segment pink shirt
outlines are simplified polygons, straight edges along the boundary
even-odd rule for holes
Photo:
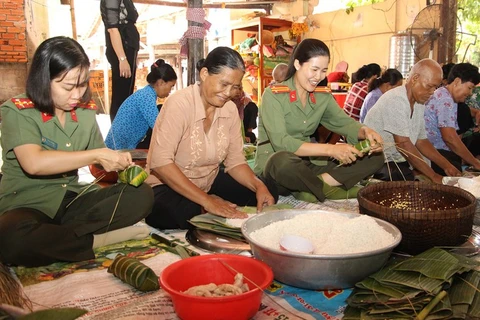
[[[241,131],[240,120],[236,106],[233,102],[229,101],[221,108],[216,109],[211,127],[208,133],[204,132],[203,122],[206,117],[204,106],[200,96],[200,89],[198,84],[194,84],[169,96],[162,107],[153,130],[147,161],[147,173],[151,169],[175,163],[184,174],[197,186],[207,193],[218,173],[220,162],[224,162],[226,172],[236,166],[246,162],[243,152],[243,143]],[[152,187],[163,183],[151,173],[146,180]]]

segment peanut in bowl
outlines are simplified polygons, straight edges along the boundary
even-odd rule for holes
[[[370,185],[361,189],[358,195],[358,200],[360,213],[369,215],[389,222],[397,227],[402,233],[402,241],[395,250],[414,255],[433,247],[447,247],[458,246],[464,243],[471,234],[476,205],[476,198],[470,193],[457,187],[414,181],[395,181],[393,182],[383,182]]]
[[[273,282],[273,271],[264,263],[253,258],[230,254],[208,254],[189,258],[178,261],[166,267],[162,272],[159,279],[161,287],[170,295],[177,315],[183,320],[250,319],[256,314],[259,309],[264,290]],[[236,295],[222,296],[197,296],[187,293],[193,286],[207,285],[211,283],[219,286],[223,284],[233,283],[238,272],[244,276],[244,283],[248,285],[248,291]]]

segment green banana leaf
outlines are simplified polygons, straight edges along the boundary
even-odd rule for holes
[[[468,311],[468,314],[473,318],[480,318],[480,292],[478,291],[477,291]],[[477,290],[480,290],[478,286],[477,285]]]
[[[344,319],[418,319],[423,320],[450,319],[454,317],[459,319],[480,318],[480,271],[480,262],[468,257],[456,255],[439,248],[433,248],[413,257],[409,258],[403,261],[391,263],[379,271],[356,284],[355,288],[347,299],[347,307],[344,313]]]
[[[450,287],[449,294],[452,296],[451,301],[453,305],[460,304],[472,304],[475,295],[478,291],[480,280],[480,273],[476,272],[470,272],[464,275],[461,275],[455,278],[451,288]]]
[[[140,166],[136,165],[133,165],[124,170],[118,172],[118,176],[119,180],[123,183],[126,183],[136,187],[140,186],[146,179],[148,177],[148,173]]]
[[[241,232],[241,228],[229,225],[226,221],[226,218],[215,215],[208,213],[204,214],[198,215],[189,220],[189,223],[196,227],[196,228],[200,230],[217,234],[235,239],[240,241],[247,242],[243,236]],[[264,207],[263,211],[273,211],[285,209],[290,209],[294,207],[289,204],[275,204],[275,205]],[[239,211],[250,213],[256,213],[256,207],[244,206],[246,207],[238,207]]]
[[[138,290],[145,292],[159,290],[160,286],[159,284],[158,277],[152,269],[142,263],[137,259],[118,255],[114,260],[112,264],[109,266],[108,271],[121,280],[129,284]]]
[[[428,277],[434,279],[445,280],[450,278],[462,268],[458,264],[459,261],[451,254],[445,251],[440,249],[436,250],[429,250],[395,265],[395,270],[402,271],[414,271],[419,272]]]
[[[18,320],[65,320],[76,319],[87,313],[88,311],[84,309],[74,308],[56,308],[52,309],[47,309],[34,312],[27,314],[16,319]]]

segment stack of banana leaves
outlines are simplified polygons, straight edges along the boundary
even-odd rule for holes
[[[240,241],[247,242],[243,236],[241,232],[241,228],[228,223],[226,218],[215,215],[208,213],[196,216],[189,220],[190,224],[201,230],[229,237]],[[276,204],[271,206],[265,207],[263,208],[263,212],[279,210],[286,209],[293,209],[293,206],[289,204]],[[246,212],[248,214],[256,214],[257,208],[255,207],[250,207],[249,206],[236,208],[240,211]]]
[[[480,262],[470,258],[448,252],[439,248],[433,248],[416,256],[400,261],[393,261],[381,270],[358,283],[347,300],[348,305],[344,313],[344,320],[355,319],[419,319],[480,319]]]

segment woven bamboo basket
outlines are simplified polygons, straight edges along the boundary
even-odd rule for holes
[[[358,194],[358,200],[360,213],[369,215],[389,222],[396,226],[402,233],[402,240],[396,250],[410,254],[417,254],[435,246],[457,246],[463,244],[471,234],[476,206],[476,198],[470,193],[457,187],[414,181],[397,181],[393,182],[384,182],[370,185],[361,189]]]

